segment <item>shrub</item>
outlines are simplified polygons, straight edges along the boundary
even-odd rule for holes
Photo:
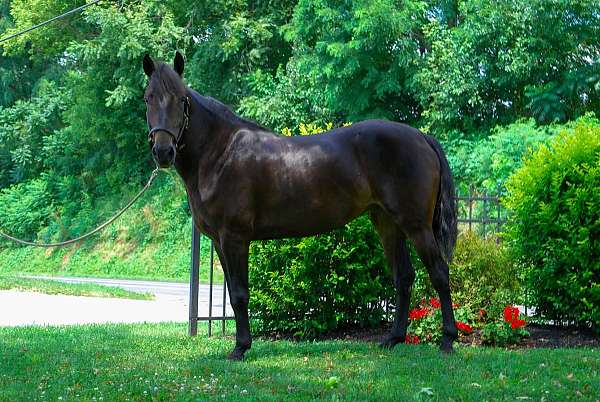
[[[263,332],[279,331],[305,337],[309,337],[345,326],[367,327],[379,324],[384,318],[385,311],[379,300],[393,296],[393,286],[378,238],[367,216],[362,216],[340,229],[326,234],[306,238],[253,242],[250,256],[250,307],[256,330]]]
[[[250,255],[250,307],[258,332],[283,332],[308,337],[349,325],[370,326],[379,324],[385,317],[383,307],[378,301],[387,299],[393,304],[394,290],[379,239],[367,217],[363,216],[342,229],[326,234],[304,239],[288,239],[253,243]],[[506,249],[492,240],[481,239],[470,232],[459,236],[450,272],[453,301],[459,304],[464,314],[475,312],[482,308],[499,315],[506,304],[519,301],[520,288],[516,270]],[[412,291],[412,300],[417,304],[425,297],[430,297],[435,295],[426,271],[411,247],[411,259],[417,275]],[[438,317],[429,317],[432,324]]]
[[[520,314],[519,309],[508,304],[503,311],[503,322],[492,321],[485,324],[481,331],[481,335],[482,343],[489,345],[502,346],[519,343],[524,338],[529,336],[529,334],[524,328],[526,324],[525,320],[520,318]]]
[[[469,231],[459,234],[453,260],[450,266],[450,278],[453,302],[476,311],[483,309],[499,313],[506,304],[520,302],[520,283],[518,275],[518,270],[509,252],[505,246],[497,243],[493,238],[484,239]]]
[[[432,298],[428,301],[424,298],[419,305],[410,311],[409,316],[409,325],[405,343],[410,343],[414,344],[421,343],[438,344],[442,336],[442,322],[441,305],[439,299]],[[473,321],[474,315],[466,308],[455,305],[454,310],[456,325],[460,335],[473,333],[473,328],[467,323]]]
[[[533,119],[517,121],[507,126],[499,126],[493,129],[489,136],[477,140],[463,139],[464,135],[457,133],[444,144],[447,149],[448,157],[459,189],[464,193],[469,187],[496,192],[505,181],[522,163],[522,155],[526,153],[528,149],[535,148],[553,136],[558,131],[556,126],[550,126],[538,128]]]
[[[598,327],[600,319],[600,128],[582,120],[571,132],[563,132],[547,146],[542,146],[527,159],[522,168],[515,172],[507,184],[509,192],[504,202],[511,212],[506,231],[506,238],[521,263],[525,267],[529,294],[538,314],[549,319],[571,321],[580,324],[586,323]]]
[[[464,193],[468,187],[496,192],[505,182],[512,173],[522,165],[524,156],[544,143],[548,142],[563,130],[571,130],[579,124],[584,123],[600,127],[600,123],[594,115],[589,113],[573,122],[562,124],[554,124],[546,126],[538,126],[533,119],[521,120],[506,126],[498,126],[492,130],[489,136],[479,139],[466,139],[464,134],[453,132],[444,143],[457,186]]]
[[[44,225],[48,218],[51,208],[51,198],[48,192],[47,183],[41,179],[35,179],[9,187],[0,191],[0,227],[4,231],[18,237],[24,237],[30,239],[35,239],[38,230]]]

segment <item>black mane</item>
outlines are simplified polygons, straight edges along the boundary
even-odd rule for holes
[[[201,95],[192,89],[189,88],[192,95],[204,109],[222,119],[228,121],[232,122],[235,124],[254,129],[268,131],[273,131],[259,124],[252,120],[239,116],[223,103],[211,97]]]

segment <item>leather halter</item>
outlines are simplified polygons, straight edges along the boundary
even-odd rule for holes
[[[150,129],[148,137],[149,140],[153,145],[154,141],[154,133],[161,131],[165,132],[170,135],[173,139],[175,147],[178,151],[179,147],[179,143],[181,138],[183,134],[187,129],[189,125],[190,113],[190,100],[188,96],[185,96],[180,99],[183,103],[183,124],[179,128],[177,135],[167,128],[161,127],[160,126]]]

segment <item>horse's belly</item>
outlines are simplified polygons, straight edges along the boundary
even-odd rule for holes
[[[333,191],[336,189],[328,188],[321,191],[313,191],[292,196],[283,197],[280,203],[272,204],[257,214],[254,227],[255,237],[259,239],[308,236],[326,232],[341,227],[362,213],[368,207],[370,198],[365,194],[358,194],[355,190],[341,191]]]

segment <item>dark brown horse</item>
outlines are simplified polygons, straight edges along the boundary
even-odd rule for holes
[[[391,334],[381,345],[389,348],[405,340],[411,288],[415,275],[406,246],[407,239],[413,243],[441,300],[443,323],[442,351],[450,351],[457,335],[450,293],[448,264],[456,239],[456,224],[451,173],[442,149],[436,140],[406,125],[382,120],[370,120],[316,135],[301,137],[281,137],[255,123],[239,117],[218,101],[200,95],[183,83],[184,58],[177,52],[173,68],[163,63],[156,63],[147,55],[143,62],[144,71],[150,79],[145,94],[152,155],[160,167],[174,166],[184,181],[195,226],[213,240],[224,269],[236,323],[236,346],[228,357],[239,361],[252,344],[248,316],[248,261],[249,245],[252,240],[315,235],[342,226],[364,212],[368,212],[382,242],[396,288],[396,311]]]

